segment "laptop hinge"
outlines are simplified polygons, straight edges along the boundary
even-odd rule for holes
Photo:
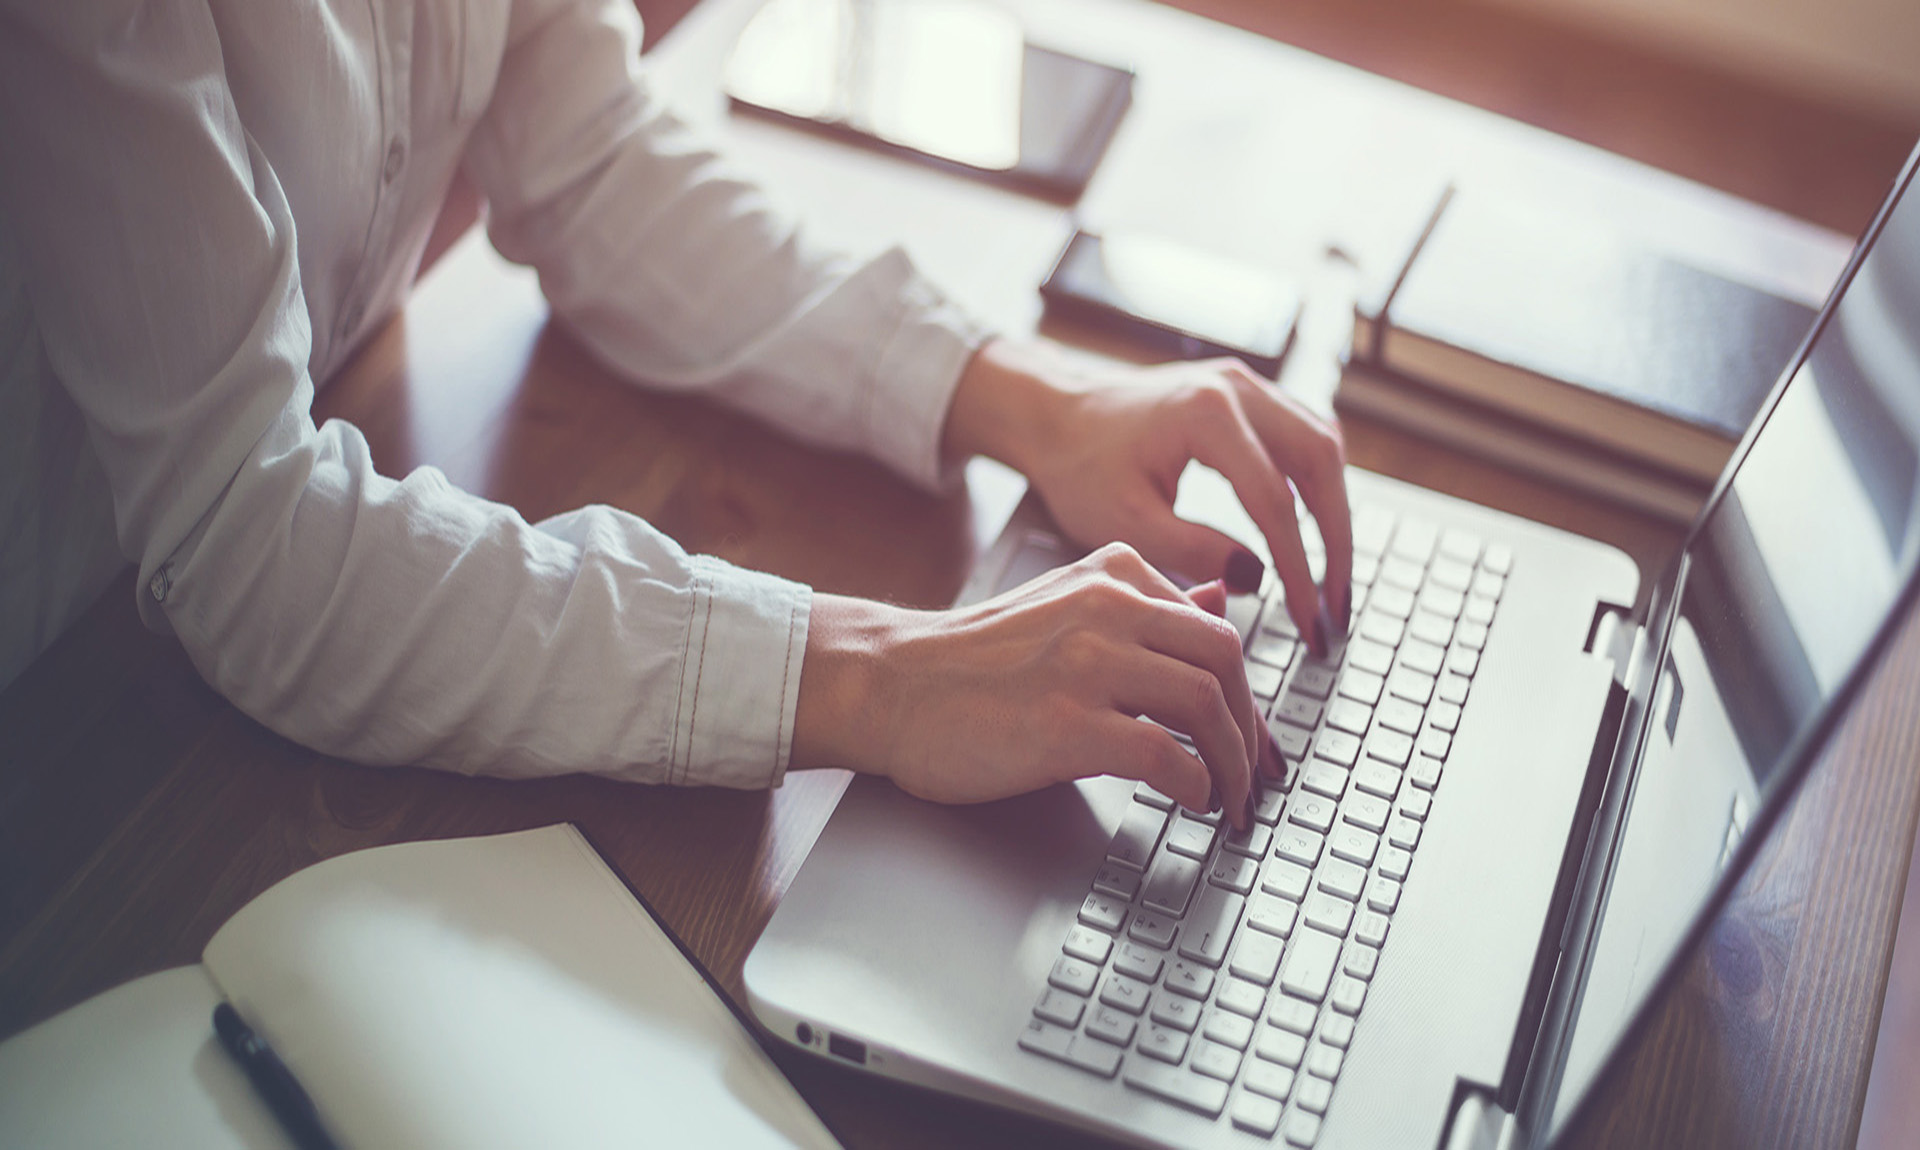
[[[1454,1104],[1446,1131],[1441,1143],[1442,1150],[1499,1150],[1510,1141],[1509,1132],[1515,1125],[1510,1114],[1502,1110],[1484,1090],[1462,1082],[1457,1084]]]
[[[1630,609],[1604,601],[1597,604],[1588,631],[1585,652],[1613,663],[1615,683],[1626,685],[1640,643],[1644,640],[1645,628],[1633,620]]]
[[[1607,778],[1615,756],[1629,697],[1626,683],[1645,630],[1632,621],[1625,608],[1603,603],[1596,611],[1589,633],[1587,652],[1611,662],[1614,671],[1571,824],[1521,1010],[1498,1093],[1493,1101],[1509,1112],[1518,1109],[1522,1085],[1538,1039],[1553,982],[1565,943],[1572,903]]]

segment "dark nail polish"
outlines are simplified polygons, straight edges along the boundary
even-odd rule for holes
[[[1244,807],[1243,829],[1252,826],[1255,820],[1257,802],[1255,789],[1250,788]]]
[[[1350,636],[1352,624],[1352,589],[1350,584],[1340,592],[1337,620],[1339,632],[1342,636]]]
[[[1251,594],[1258,591],[1263,580],[1265,571],[1264,565],[1256,555],[1246,549],[1238,549],[1229,556],[1222,577],[1227,588],[1237,594]]]
[[[1217,788],[1210,790],[1207,809],[1208,813],[1214,813],[1219,812],[1222,808],[1222,801]]]
[[[1330,650],[1327,635],[1328,625],[1324,608],[1314,616],[1311,629],[1310,651],[1313,656],[1320,659],[1326,659]]]

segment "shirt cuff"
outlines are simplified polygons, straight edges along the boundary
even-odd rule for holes
[[[709,556],[691,558],[693,600],[672,735],[668,782],[683,785],[718,785],[750,789],[779,786],[789,763],[801,673],[810,616],[811,588],[764,573],[748,571]]]
[[[947,299],[917,272],[911,272],[898,291],[899,317],[877,361],[863,431],[871,455],[924,487],[940,491],[958,485],[966,460],[945,461],[941,457],[941,440],[948,411],[963,370],[991,333]]]

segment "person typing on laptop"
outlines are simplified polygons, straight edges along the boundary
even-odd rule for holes
[[[1237,364],[1216,362],[1087,375],[1034,345],[990,336],[939,295],[896,249],[860,266],[817,252],[650,96],[636,65],[640,25],[627,0],[258,5],[220,0],[49,5],[0,3],[0,336],[0,471],[9,497],[0,531],[0,686],[9,681],[132,560],[143,619],[177,635],[202,675],[241,709],[293,740],[348,759],[515,776],[586,770],[642,782],[770,787],[791,767],[838,765],[890,775],[908,792],[951,802],[991,799],[1099,770],[1141,778],[1190,807],[1221,806],[1242,825],[1257,764],[1279,765],[1251,697],[1223,596],[1261,584],[1261,561],[1222,534],[1175,518],[1171,492],[1189,458],[1223,471],[1266,537],[1299,632],[1322,649],[1347,615],[1348,527],[1339,435]],[[499,250],[536,268],[556,316],[619,374],[741,407],[820,447],[862,449],[928,489],[950,484],[970,454],[992,455],[1024,471],[1067,532],[1085,544],[1125,541],[976,608],[925,613],[835,596],[686,552],[635,516],[597,505],[531,525],[512,510],[453,488],[431,467],[397,480],[378,475],[355,427],[311,420],[313,393],[401,303],[456,171],[483,190]],[[1296,488],[1327,540],[1327,597],[1313,585],[1294,514]],[[1196,756],[1138,715],[1188,733]],[[1159,571],[1214,581],[1184,592]]]

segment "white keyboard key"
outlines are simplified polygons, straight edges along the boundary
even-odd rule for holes
[[[1465,622],[1486,626],[1490,624],[1494,616],[1496,603],[1494,599],[1480,594],[1474,594],[1466,598],[1463,615]]]
[[[1466,648],[1478,651],[1484,649],[1488,633],[1488,625],[1470,622],[1460,624],[1454,637],[1455,641]]]
[[[1243,1092],[1235,1102],[1231,1112],[1231,1118],[1235,1127],[1261,1137],[1271,1137],[1279,1126],[1283,1108],[1280,1102],[1256,1093]],[[1253,1089],[1250,1084],[1247,1089]]]
[[[1227,598],[1224,615],[1227,621],[1233,626],[1244,642],[1246,638],[1254,629],[1263,603],[1257,594],[1236,595],[1231,593]]]
[[[1380,703],[1376,712],[1380,727],[1411,736],[1416,735],[1421,728],[1423,710],[1420,706],[1399,698],[1387,698]]]
[[[1296,1103],[1301,1109],[1317,1114],[1324,1114],[1330,1101],[1332,1082],[1309,1073],[1303,1075],[1297,1083],[1295,1099]]]
[[[1324,797],[1296,790],[1287,805],[1287,818],[1290,823],[1324,834],[1334,823],[1338,808],[1334,802]]]
[[[1440,646],[1414,637],[1402,645],[1397,656],[1399,664],[1428,675],[1437,675],[1446,663],[1446,649]]]
[[[1269,702],[1278,695],[1284,680],[1284,668],[1257,661],[1250,661],[1245,664],[1245,672],[1251,692],[1255,697],[1263,702]]]
[[[1067,1051],[1076,1035],[1072,1030],[1036,1018],[1029,1020],[1018,1041],[1020,1048],[1046,1055],[1064,1061]]]
[[[1167,974],[1163,987],[1170,992],[1203,1001],[1211,992],[1215,980],[1213,971],[1185,960],[1180,960],[1173,963]]]
[[[1378,833],[1384,830],[1392,813],[1391,805],[1387,801],[1371,795],[1357,792],[1349,795],[1341,805],[1342,818],[1347,823]]]
[[[1110,1007],[1101,1006],[1096,1008],[1086,1027],[1086,1033],[1107,1042],[1124,1047],[1131,1043],[1138,1026],[1137,1020],[1125,1013]]]
[[[1357,760],[1361,746],[1361,740],[1350,733],[1329,727],[1321,730],[1314,744],[1314,757],[1346,767],[1352,766]]]
[[[1190,1073],[1180,1067],[1137,1059],[1129,1059],[1122,1077],[1128,1086],[1195,1111],[1209,1118],[1217,1118],[1225,1106],[1229,1088],[1226,1082]]]
[[[1353,786],[1363,792],[1391,801],[1399,792],[1402,775],[1398,768],[1376,759],[1364,759],[1352,772],[1351,779]]]
[[[1330,1080],[1337,1078],[1343,1062],[1344,1052],[1341,1048],[1324,1043],[1314,1043],[1310,1051],[1307,1061],[1307,1069],[1311,1073]]]
[[[1356,636],[1347,643],[1345,662],[1347,666],[1383,675],[1390,671],[1395,653],[1392,647],[1361,636]]]
[[[1341,968],[1347,975],[1364,980],[1371,980],[1377,968],[1379,949],[1362,943],[1350,941],[1345,950]]]
[[[1482,559],[1482,566],[1489,571],[1504,576],[1510,573],[1512,565],[1512,552],[1509,546],[1496,542],[1488,547]]]
[[[1247,832],[1228,831],[1224,840],[1224,849],[1247,858],[1257,860],[1265,857],[1270,849],[1272,837],[1272,828],[1255,821]]]
[[[1289,691],[1279,701],[1273,712],[1272,719],[1310,729],[1318,725],[1323,709],[1321,702],[1297,692]]]
[[[1161,810],[1171,810],[1174,805],[1174,801],[1146,783],[1142,782],[1136,786],[1135,795],[1135,801],[1146,804]]]
[[[1421,734],[1418,743],[1418,748],[1421,754],[1437,759],[1445,759],[1451,747],[1451,736],[1446,732],[1430,727]]]
[[[1304,1057],[1307,1047],[1307,1040],[1303,1035],[1289,1030],[1269,1026],[1261,1029],[1255,1049],[1258,1058],[1289,1068],[1297,1068]]]
[[[1246,910],[1245,925],[1251,929],[1282,939],[1290,936],[1299,911],[1296,904],[1269,894],[1261,893],[1250,896]]]
[[[1268,721],[1268,728],[1278,747],[1284,757],[1296,761],[1306,757],[1311,737],[1309,729],[1287,721],[1283,717],[1277,716]]]
[[[1189,1067],[1196,1073],[1217,1079],[1224,1083],[1230,1083],[1238,1072],[1241,1056],[1239,1052],[1221,1044],[1204,1039],[1197,1042]]]
[[[1273,853],[1281,859],[1288,860],[1303,866],[1310,867],[1317,863],[1324,844],[1323,835],[1305,827],[1289,825],[1276,831]]]
[[[1424,565],[1432,555],[1438,536],[1438,528],[1434,525],[1418,519],[1403,519],[1393,535],[1389,554],[1403,557]]]
[[[1390,915],[1396,910],[1402,890],[1401,884],[1396,881],[1377,875],[1368,882],[1366,890],[1366,901],[1369,909],[1384,914]]]
[[[1282,954],[1283,944],[1280,938],[1255,930],[1249,930],[1242,933],[1228,969],[1233,976],[1264,987],[1270,985],[1275,977]]]
[[[1382,583],[1375,585],[1369,594],[1369,610],[1377,610],[1399,620],[1405,620],[1412,614],[1416,602],[1415,597],[1411,592],[1404,589]]]
[[[1263,987],[1239,978],[1230,977],[1222,980],[1214,1001],[1219,1008],[1257,1020],[1260,1016],[1264,1007],[1266,992]]]
[[[1177,919],[1183,914],[1201,875],[1201,864],[1191,859],[1164,849],[1158,855],[1143,887],[1141,902],[1144,907],[1162,912]]]
[[[1338,687],[1339,695],[1369,706],[1379,703],[1386,682],[1381,676],[1354,668],[1348,668],[1341,675]]]
[[[1430,584],[1419,593],[1417,603],[1419,608],[1449,619],[1458,619],[1466,605],[1466,596],[1458,591],[1450,590],[1444,587]]]
[[[1177,927],[1177,920],[1173,917],[1156,911],[1143,910],[1136,912],[1128,927],[1128,937],[1141,943],[1164,950],[1171,948]]]
[[[1033,1012],[1037,1017],[1064,1027],[1075,1027],[1079,1023],[1086,1004],[1084,999],[1074,994],[1050,986],[1042,995]]]
[[[1350,1016],[1330,1012],[1322,1019],[1319,1029],[1320,1041],[1344,1050],[1350,1047],[1355,1028],[1355,1020]]]
[[[1379,873],[1393,880],[1404,882],[1410,869],[1411,855],[1409,850],[1389,846],[1381,851],[1379,863]]]
[[[1300,999],[1279,995],[1272,1000],[1267,1017],[1270,1024],[1304,1037],[1312,1032],[1317,1011],[1314,1005]]]
[[[1354,905],[1335,896],[1322,892],[1315,892],[1303,904],[1303,916],[1307,924],[1335,936],[1344,936],[1350,926]]]
[[[1106,934],[1083,926],[1075,926],[1069,932],[1063,946],[1064,951],[1075,958],[1097,966],[1105,962],[1113,945],[1113,938]]]
[[[1391,845],[1410,851],[1417,847],[1421,832],[1421,824],[1402,816],[1395,816],[1387,831],[1387,838]]]
[[[1052,1057],[1104,1078],[1111,1078],[1117,1071],[1122,1060],[1122,1053],[1119,1047],[1086,1036],[1069,1034],[1067,1043],[1061,1044],[1051,1035],[1034,1039],[1035,1027],[1031,1025],[1022,1036],[1020,1044],[1023,1048]]]
[[[1355,920],[1354,937],[1357,942],[1378,948],[1383,945],[1387,935],[1390,921],[1386,915],[1372,910],[1363,910],[1358,913]]]
[[[1442,772],[1442,764],[1440,760],[1422,755],[1416,757],[1407,774],[1407,779],[1413,786],[1430,792],[1436,788]]]
[[[1455,646],[1449,650],[1447,661],[1447,669],[1457,674],[1470,677],[1476,673],[1479,661],[1479,653],[1463,646]]]
[[[1277,823],[1284,805],[1284,789],[1279,786],[1272,786],[1262,790],[1257,801],[1255,816],[1256,821],[1264,825],[1272,826]]]
[[[1141,1035],[1136,1049],[1146,1057],[1176,1064],[1184,1058],[1189,1042],[1187,1033],[1157,1024],[1149,1024]],[[1131,1066],[1143,1065],[1139,1059],[1129,1060]]]
[[[1439,546],[1442,555],[1470,566],[1479,558],[1483,541],[1476,535],[1461,528],[1448,528],[1442,533]]]
[[[1255,860],[1235,853],[1222,852],[1215,860],[1209,872],[1209,882],[1213,885],[1245,895],[1251,891],[1258,874],[1258,865]]]
[[[1296,671],[1290,694],[1297,692],[1320,701],[1326,700],[1332,692],[1336,678],[1336,670],[1332,667],[1309,656]]]
[[[1379,840],[1377,834],[1353,825],[1344,823],[1329,836],[1330,852],[1334,857],[1364,868],[1371,865],[1378,848]]]
[[[1168,994],[1161,994],[1154,997],[1150,1016],[1155,1023],[1181,1031],[1190,1033],[1198,1026],[1201,1014],[1201,1004],[1195,1000]]]
[[[1396,555],[1390,555],[1381,562],[1377,579],[1381,582],[1411,591],[1418,591],[1424,576],[1424,568],[1421,563]]]
[[[1219,887],[1208,886],[1202,893],[1181,929],[1179,951],[1182,957],[1217,968],[1224,958],[1244,905],[1244,897]]]
[[[1138,1016],[1146,1009],[1149,999],[1149,988],[1144,982],[1113,972],[1109,972],[1099,995],[1099,1001],[1103,1004]]]
[[[1439,647],[1445,647],[1455,635],[1455,624],[1452,619],[1424,610],[1414,612],[1407,624],[1407,630],[1410,638]]]
[[[1308,791],[1336,801],[1345,793],[1348,777],[1346,769],[1322,759],[1310,760],[1302,769],[1299,786]]]
[[[1329,703],[1326,712],[1326,721],[1329,726],[1357,736],[1364,735],[1372,719],[1373,708],[1343,696],[1336,698]]]
[[[1299,639],[1299,632],[1286,608],[1284,600],[1276,595],[1261,618],[1260,630],[1263,635],[1270,634],[1295,639]]]
[[[1401,798],[1399,806],[1400,813],[1415,820],[1424,822],[1430,813],[1432,798],[1431,793],[1417,788],[1409,788]]]
[[[1298,932],[1288,946],[1280,978],[1281,990],[1298,998],[1317,1003],[1325,997],[1341,948],[1339,936],[1315,929],[1305,929]],[[1345,904],[1339,904],[1344,911]]]
[[[1110,860],[1137,871],[1145,870],[1167,821],[1166,812],[1145,803],[1135,802],[1130,805],[1109,847],[1108,856]]]
[[[1319,890],[1332,894],[1348,902],[1357,902],[1362,895],[1367,877],[1366,869],[1335,857],[1324,861],[1316,872],[1316,884]]]
[[[1202,1032],[1208,1040],[1229,1047],[1235,1051],[1244,1051],[1251,1041],[1254,1031],[1254,1022],[1244,1015],[1218,1010],[1209,1014]]]
[[[1332,988],[1331,1003],[1334,1010],[1349,1016],[1357,1015],[1364,1004],[1368,983],[1344,974],[1337,977]],[[1334,1075],[1323,1075],[1330,1078]]]
[[[1110,932],[1117,931],[1125,915],[1127,901],[1096,890],[1089,894],[1083,902],[1078,917],[1082,923]]]
[[[1262,870],[1261,891],[1296,903],[1305,897],[1310,884],[1311,873],[1307,866],[1284,858],[1275,858],[1267,861]]]
[[[1167,835],[1166,850],[1196,860],[1205,859],[1210,852],[1217,827],[1204,821],[1190,818],[1183,813],[1173,824]]]
[[[1284,670],[1291,664],[1299,648],[1299,640],[1264,631],[1253,640],[1248,650],[1248,658]]]
[[[1286,1120],[1282,1135],[1288,1145],[1303,1150],[1312,1146],[1317,1138],[1320,1127],[1320,1120],[1315,1114],[1297,1109]]]
[[[1407,624],[1403,620],[1381,611],[1369,609],[1362,613],[1357,631],[1359,635],[1388,647],[1395,647],[1402,641]]]
[[[1433,695],[1435,682],[1432,676],[1402,666],[1395,669],[1388,677],[1386,686],[1391,695],[1424,707]]]
[[[1433,584],[1451,591],[1466,593],[1473,584],[1474,571],[1469,562],[1463,563],[1456,559],[1450,557],[1438,559],[1432,564],[1428,577]]]
[[[1244,1089],[1280,1102],[1284,1102],[1293,1085],[1294,1071],[1275,1062],[1256,1057],[1246,1064],[1242,1078]]]
[[[1112,895],[1124,901],[1130,901],[1138,889],[1141,877],[1138,872],[1109,861],[1102,864],[1096,874],[1092,885],[1096,891]]]
[[[1463,676],[1448,672],[1443,674],[1438,684],[1437,697],[1441,702],[1457,705],[1463,705],[1469,693],[1471,681]]]
[[[1164,957],[1160,952],[1133,942],[1121,943],[1114,958],[1113,969],[1120,973],[1150,984],[1158,980],[1164,964]]]
[[[1413,740],[1406,734],[1382,727],[1377,727],[1366,737],[1365,750],[1368,757],[1396,767],[1405,767],[1414,745]]]
[[[1461,708],[1456,704],[1443,703],[1434,703],[1427,711],[1427,722],[1432,728],[1452,733],[1456,731],[1461,717]]]

